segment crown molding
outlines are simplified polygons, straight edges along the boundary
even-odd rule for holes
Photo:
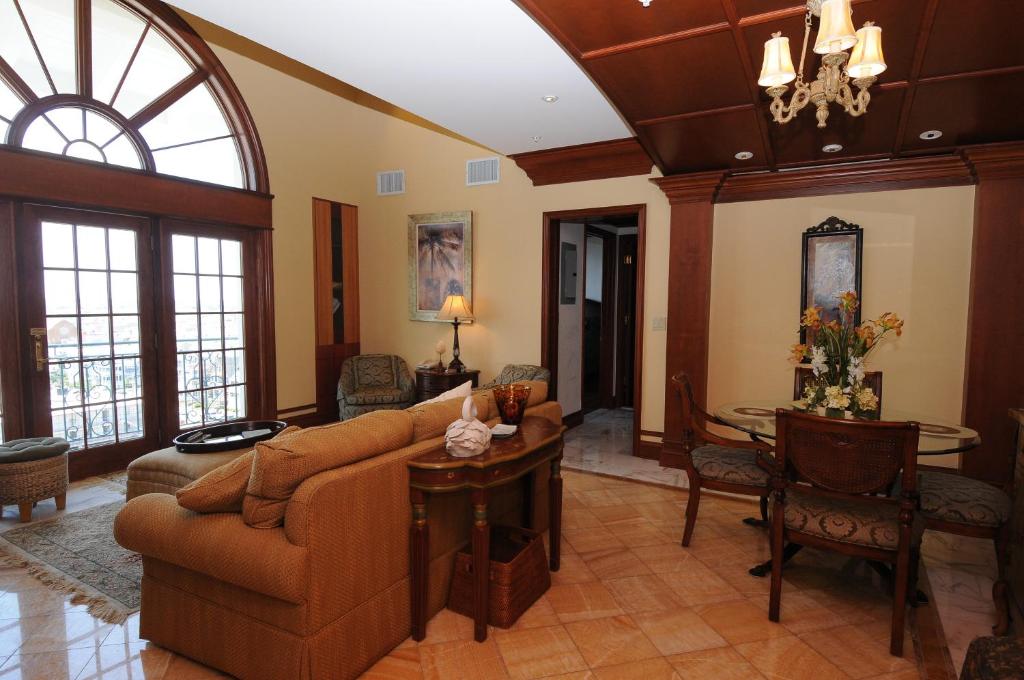
[[[639,175],[651,174],[653,163],[636,138],[620,139],[518,154],[509,156],[528,176],[536,186]]]
[[[713,171],[709,172],[693,173],[656,178],[649,180],[660,188],[668,198],[670,204],[674,205],[687,203],[714,202],[722,186],[728,175],[727,171]]]
[[[964,154],[978,180],[981,181],[1024,177],[1024,143],[1018,142],[1011,143],[984,145],[965,148]]]

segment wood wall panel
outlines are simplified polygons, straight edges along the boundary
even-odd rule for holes
[[[1014,424],[1008,416],[1008,409],[1024,407],[1024,269],[1021,265],[1024,260],[1024,144],[978,149],[967,154],[979,178],[975,198],[975,218],[965,383],[964,423],[982,434],[982,446],[962,457],[961,470],[969,476],[1001,484],[1010,479],[1015,430]]]
[[[653,162],[635,138],[623,139],[517,154],[510,156],[527,175],[535,186],[637,175],[647,175],[652,171]]]

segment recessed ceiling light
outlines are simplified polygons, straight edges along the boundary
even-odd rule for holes
[[[833,143],[823,146],[822,151],[826,153],[835,153],[843,150],[843,145]]]
[[[532,137],[533,144],[534,143],[538,143],[542,140],[542,136],[538,135],[536,135]]]
[[[924,140],[932,140],[937,139],[941,137],[943,133],[939,130],[928,130],[921,133],[919,137]]]
[[[554,103],[558,101],[559,97],[555,95],[547,95],[542,97],[542,100],[547,103]]]
[[[754,154],[749,151],[741,151],[736,153],[734,157],[738,160],[748,160],[753,158]]]

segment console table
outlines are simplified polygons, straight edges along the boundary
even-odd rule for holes
[[[480,370],[466,370],[459,372],[449,372],[435,368],[417,368],[416,373],[416,393],[417,401],[421,402],[435,397],[470,380],[473,388],[478,387]]]
[[[474,585],[474,638],[479,642],[486,640],[488,623],[490,528],[488,522],[488,498],[491,489],[530,475],[545,465],[550,465],[549,498],[549,522],[550,570],[558,571],[560,564],[562,481],[560,473],[564,427],[539,416],[526,416],[513,438],[493,440],[489,449],[480,455],[468,458],[452,457],[441,447],[410,460],[408,464],[410,476],[410,498],[413,516],[410,531],[411,604],[412,636],[415,641],[423,640],[426,633],[430,552],[427,502],[430,494],[455,492],[470,489],[473,519],[472,542]],[[524,500],[525,522],[532,529],[533,485],[528,483]]]

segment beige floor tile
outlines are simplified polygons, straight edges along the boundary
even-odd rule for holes
[[[742,599],[740,592],[718,576],[709,568],[696,559],[692,559],[682,564],[678,570],[658,575],[672,589],[683,604],[687,606],[691,606]]]
[[[758,671],[741,655],[733,647],[722,647],[669,656],[667,659],[675,669],[678,676],[683,680],[764,680],[764,676]]]
[[[231,677],[216,670],[202,665],[185,657],[178,655],[173,655],[168,665],[167,670],[162,680],[223,680]]]
[[[589,490],[573,492],[583,505],[587,507],[608,506],[618,505],[623,502],[616,494],[604,488]]]
[[[684,508],[677,503],[665,500],[655,502],[637,503],[633,506],[641,516],[651,521],[674,522],[683,522],[685,515]],[[678,539],[681,540],[681,533]]]
[[[0,678],[7,680],[75,680],[95,653],[93,649],[65,650],[11,655],[0,669]]]
[[[589,511],[602,522],[606,524],[626,520],[642,517],[638,510],[630,504],[623,503],[617,505],[593,507]]]
[[[889,655],[890,637],[888,627],[868,626],[844,626],[829,629],[810,632],[800,636],[802,640],[836,665],[853,678],[866,678],[877,675],[915,668],[913,645],[905,639],[903,658]]]
[[[607,524],[606,528],[624,544],[629,547],[639,547],[657,545],[673,542],[671,538],[645,519],[637,518]]]
[[[510,630],[520,630],[557,625],[561,623],[558,617],[550,603],[545,596],[541,596],[528,610],[521,615],[513,625]]]
[[[37,581],[37,587],[21,589],[17,591],[5,593],[0,599],[0,619],[6,619],[37,616],[65,611],[87,611],[87,607],[83,605],[72,605],[67,594],[52,589]]]
[[[37,629],[47,623],[49,616],[18,619],[12,619],[0,620],[0,658],[5,658],[16,652],[27,638]]]
[[[577,473],[579,472],[564,471],[563,476],[565,487],[575,492],[577,491],[598,490],[604,489],[605,485],[602,477],[595,475]]]
[[[639,575],[650,574],[651,570],[629,549],[624,547],[619,547],[587,552],[581,552],[580,556],[594,575],[602,580]]]
[[[416,646],[410,647],[399,647],[390,654],[379,661],[360,677],[360,680],[421,680],[423,676],[420,661],[420,652]]]
[[[105,645],[99,647],[75,680],[160,680],[164,678],[174,654],[151,643],[141,642],[127,644]]]
[[[551,573],[551,580],[553,585],[563,585],[577,583],[589,582],[598,580],[596,575],[590,570],[584,561],[579,555],[574,553],[566,554],[562,553],[560,560],[560,567],[558,571]]]
[[[847,625],[847,621],[836,611],[823,605],[808,592],[789,589],[784,588],[780,608],[780,623],[793,634],[799,634]],[[752,603],[767,612],[770,598],[769,593],[763,593],[749,598]]]
[[[668,586],[654,574],[648,574],[607,580],[603,581],[624,612],[630,614],[641,612],[681,608],[682,604]]]
[[[590,667],[611,666],[660,656],[658,651],[628,614],[606,618],[587,620],[566,624],[566,628]]]
[[[612,493],[619,498],[621,502],[632,504],[657,503],[666,501],[674,497],[674,492],[654,486],[637,484],[619,487],[612,489]]]
[[[598,668],[593,671],[597,680],[680,680],[672,666],[664,658],[654,658],[645,660],[626,663],[619,665]]]
[[[697,614],[689,609],[673,609],[675,610],[651,611],[632,615],[634,620],[653,643],[661,654],[666,656],[712,648],[723,647],[727,645],[726,641]]]
[[[577,553],[585,553],[600,550],[625,547],[623,543],[606,528],[601,527],[586,529],[563,529],[562,533],[564,537]]]
[[[426,635],[420,645],[429,645],[452,641],[461,641],[472,640],[474,635],[474,624],[471,618],[458,614],[448,609],[442,609],[438,614],[428,621]]]
[[[685,563],[693,556],[676,542],[661,545],[632,548],[632,552],[655,573],[667,573],[685,570]]]
[[[602,526],[602,521],[589,510],[585,508],[578,508],[580,509],[567,510],[563,512],[562,521],[562,529],[584,529],[598,527]]]
[[[484,678],[498,680],[509,677],[501,658],[494,636],[490,636],[485,642],[480,643],[473,641],[454,641],[419,647],[421,665],[425,680],[448,680],[452,678]]]
[[[696,607],[695,611],[699,616],[729,643],[734,645],[742,643],[790,635],[782,625],[769,621],[766,609],[758,606],[747,600],[740,600]]]
[[[793,635],[746,643],[736,646],[736,650],[764,675],[770,680],[845,680],[849,677],[838,668],[801,640]]]
[[[585,670],[565,674],[561,674],[554,676],[550,676],[543,680],[596,680],[596,673],[592,670]]]
[[[56,651],[74,648],[86,648],[100,646],[113,629],[114,625],[104,623],[84,612],[67,612],[53,616],[35,617],[21,621],[33,621],[33,627],[18,651],[23,654]]]
[[[526,680],[577,671],[586,670],[587,665],[568,633],[562,625],[507,632],[501,631],[494,636],[510,677],[519,680]]]
[[[546,593],[546,597],[561,622],[568,622],[606,617],[621,614],[621,610],[611,593],[602,583],[596,581],[584,583],[554,586]]]

